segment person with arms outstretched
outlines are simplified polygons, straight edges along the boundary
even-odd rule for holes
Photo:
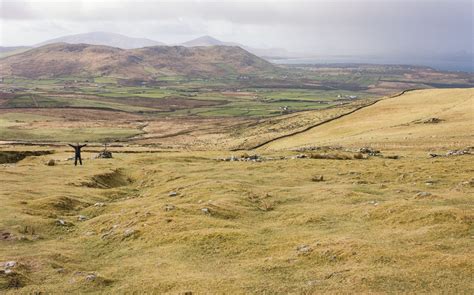
[[[73,149],[74,147],[75,153],[75,160],[74,165],[77,166],[77,162],[79,161],[80,165],[82,165],[81,152],[81,148],[82,148],[88,144],[80,145],[77,142],[76,145],[69,144]]]

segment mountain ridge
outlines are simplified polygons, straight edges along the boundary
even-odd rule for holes
[[[127,78],[150,79],[161,76],[180,75],[194,77],[214,77],[251,74],[275,69],[274,65],[236,46],[187,47],[181,46],[156,46],[133,49],[124,49],[101,45],[53,43],[1,59],[0,64],[5,76],[17,76],[31,78],[73,76],[114,76]]]

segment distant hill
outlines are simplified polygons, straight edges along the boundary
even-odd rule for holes
[[[255,48],[243,45],[238,43],[232,42],[225,42],[212,37],[207,35],[179,44],[186,47],[209,46],[237,46],[242,48],[258,56],[263,57],[290,57],[293,55],[286,50],[282,48]]]
[[[152,46],[165,45],[164,43],[144,38],[136,38],[114,33],[102,32],[91,32],[89,33],[70,35],[48,40],[34,46],[37,47],[49,44],[57,43],[80,44],[103,45],[125,49],[142,48],[140,47]]]
[[[205,35],[207,36],[202,36],[198,38],[179,44],[186,47],[207,46],[234,46],[245,47],[242,45],[237,43],[231,42],[224,42],[210,36]]]
[[[97,45],[57,43],[36,48],[0,60],[0,66],[5,76],[16,76],[32,78],[47,77],[78,76],[88,77],[97,76],[113,76],[127,78],[149,79],[160,76],[178,75],[194,77],[218,77],[232,75],[262,73],[260,72],[275,70],[274,65],[250,53],[239,47],[231,46],[196,47],[188,48],[181,46],[157,46],[126,50],[114,47]]]

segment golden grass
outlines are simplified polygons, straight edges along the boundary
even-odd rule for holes
[[[321,159],[302,159],[261,162],[223,162],[214,160],[227,152],[192,152],[149,154],[115,154],[113,160],[89,160],[90,154],[86,154],[85,167],[73,167],[71,162],[60,161],[56,167],[43,164],[51,157],[60,160],[68,157],[65,152],[52,155],[28,158],[15,165],[0,168],[0,175],[4,183],[0,196],[0,230],[21,238],[1,242],[0,261],[14,260],[19,263],[16,277],[0,276],[0,284],[5,292],[22,293],[44,292],[49,293],[81,292],[102,293],[148,292],[243,293],[391,292],[455,292],[468,293],[472,292],[472,209],[472,156],[428,159],[423,152],[404,152],[401,160],[391,160],[375,157],[365,160],[336,161]],[[23,288],[18,289],[5,287],[14,277]],[[433,196],[421,198],[415,195],[420,191],[429,191]],[[324,182],[312,182],[313,175],[324,175]],[[92,282],[86,278],[91,272],[98,276]],[[58,226],[57,219],[65,220],[67,226]],[[86,215],[87,221],[78,221],[78,215]],[[425,181],[435,179],[434,185],[426,186]],[[175,191],[178,196],[170,197],[170,191]],[[87,185],[99,181],[99,186]]]
[[[371,106],[343,118],[315,128],[307,132],[273,142],[262,148],[274,150],[293,148],[308,145],[328,145],[335,144],[360,146],[361,145],[374,145],[379,148],[416,148],[423,147],[427,149],[438,148],[449,148],[470,146],[474,144],[474,89],[444,89],[412,91],[398,97],[385,99]],[[431,118],[435,117],[445,121],[435,124],[417,124],[417,121]]]
[[[91,146],[84,150],[84,166],[74,167],[70,161],[64,161],[72,153],[56,146],[55,154],[27,158],[15,164],[0,165],[0,238],[0,262],[14,261],[18,263],[11,274],[0,273],[0,292],[15,294],[48,293],[160,293],[181,294],[186,292],[222,294],[277,293],[309,294],[322,293],[473,293],[474,254],[472,250],[474,178],[473,155],[430,158],[425,150],[468,144],[471,140],[469,106],[471,90],[442,90],[411,93],[396,100],[386,100],[364,110],[295,137],[295,142],[278,141],[267,148],[278,149],[323,142],[353,147],[365,143],[378,147],[383,155],[399,155],[398,160],[379,157],[360,158],[357,154],[338,150],[326,152],[343,161],[324,158],[291,159],[299,152],[270,150],[262,151],[263,156],[279,160],[256,162],[228,162],[215,159],[232,155],[229,151],[192,151],[145,153],[118,153],[125,150],[150,151],[144,147],[115,148],[114,159],[92,159]],[[435,125],[415,124],[399,125],[426,117],[438,117],[446,121]],[[437,136],[440,142],[423,141],[424,131]],[[38,147],[4,147],[9,150],[45,150]],[[397,136],[411,136],[417,140],[401,144]],[[51,159],[59,160],[55,166],[45,165]],[[426,106],[419,101],[431,102],[433,106]]]

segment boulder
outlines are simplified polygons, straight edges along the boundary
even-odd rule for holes
[[[112,158],[112,153],[110,151],[106,150],[102,151],[95,157],[98,158]]]
[[[316,175],[318,176],[314,176],[311,180],[314,182],[320,182],[324,181],[324,176],[322,175]]]

